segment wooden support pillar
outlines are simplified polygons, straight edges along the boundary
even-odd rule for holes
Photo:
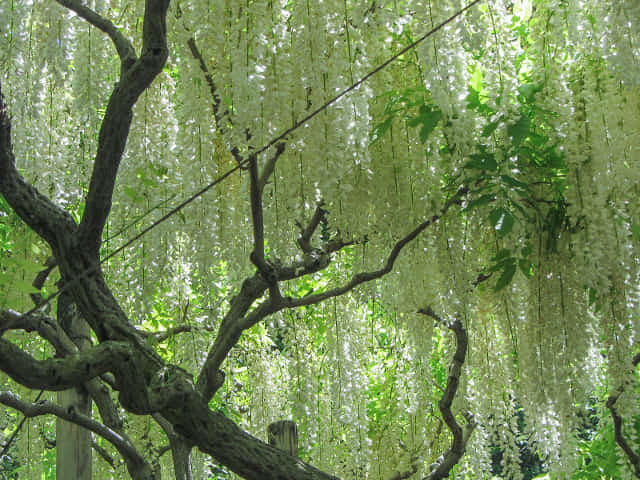
[[[92,480],[92,457],[91,432],[85,428],[58,418],[56,422],[56,480]],[[73,342],[82,350],[91,346],[89,325],[78,315],[76,307],[73,303],[69,293],[63,292],[58,299],[58,321]],[[87,392],[81,387],[58,392],[57,396],[58,402],[62,407],[75,409],[79,413],[91,418],[92,408],[92,402]]]
[[[288,420],[282,420],[271,423],[268,427],[268,443],[273,446],[288,453],[294,457],[298,457],[298,442],[297,427],[294,421]]]

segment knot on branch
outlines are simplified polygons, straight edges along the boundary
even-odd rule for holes
[[[278,278],[277,271],[279,267],[281,262],[277,259],[273,261],[270,261],[266,259],[261,259],[255,251],[251,251],[250,258],[251,262],[255,265],[259,272],[261,277],[269,284],[273,284],[277,282]]]
[[[169,365],[157,371],[149,384],[148,391],[149,404],[152,411],[159,411],[165,408],[177,408],[184,404],[187,399],[194,391],[194,385],[188,372],[178,366]]]
[[[324,201],[320,200],[318,203],[315,211],[307,226],[303,227],[299,222],[295,222],[300,230],[300,235],[297,240],[299,246],[303,253],[307,254],[312,252],[311,239],[320,224],[324,225],[321,233],[323,237],[327,237],[325,240],[328,241],[328,223],[326,218],[327,210],[323,209]]]
[[[330,257],[327,253],[320,249],[313,249],[308,252],[304,254],[304,266],[307,271],[311,272],[321,270],[325,268],[329,265],[330,261]]]

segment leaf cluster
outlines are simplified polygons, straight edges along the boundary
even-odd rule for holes
[[[518,269],[528,278],[534,274],[534,260],[531,240],[536,232],[544,232],[546,239],[543,249],[548,253],[558,252],[558,242],[562,233],[573,228],[567,212],[567,202],[565,198],[567,169],[562,152],[554,135],[550,121],[556,114],[540,107],[536,102],[536,95],[543,87],[532,82],[520,85],[516,100],[520,106],[515,119],[499,113],[488,101],[481,91],[470,84],[467,106],[486,121],[475,152],[469,156],[460,173],[449,182],[448,189],[459,188],[460,184],[469,186],[471,195],[463,211],[470,213],[474,211],[490,225],[497,237],[497,244],[515,231],[514,226],[519,225],[520,238],[516,249],[500,248],[492,258],[487,274],[500,273],[494,288],[500,290],[509,285]],[[498,109],[502,101],[499,96],[496,102]]]

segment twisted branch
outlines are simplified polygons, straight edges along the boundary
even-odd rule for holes
[[[448,478],[452,469],[464,455],[467,443],[473,431],[477,425],[470,413],[466,414],[467,423],[464,430],[458,423],[451,409],[452,403],[457,392],[463,365],[465,361],[468,343],[468,336],[460,320],[456,318],[453,322],[449,323],[445,321],[434,312],[430,306],[425,309],[421,309],[417,312],[433,318],[436,322],[448,328],[455,334],[457,346],[451,362],[446,388],[438,404],[442,417],[453,436],[452,442],[450,447],[425,480],[442,480]]]

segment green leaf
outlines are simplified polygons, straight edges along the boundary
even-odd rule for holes
[[[497,254],[492,258],[493,261],[498,262],[498,263],[508,259],[511,257],[511,253],[510,249],[508,249],[504,248],[504,249],[499,250]]]
[[[0,274],[0,285],[5,286],[9,286],[14,290],[26,294],[35,293],[39,290],[35,288],[30,281],[15,277],[10,275]]]
[[[392,123],[393,117],[389,115],[384,121],[377,125],[375,127],[371,133],[370,145],[372,145],[376,142],[383,137],[386,132],[390,127]]]
[[[425,121],[420,131],[420,138],[422,143],[425,143],[429,136],[433,131],[436,127],[442,116],[441,110],[435,110],[430,112],[429,116],[425,117]]]
[[[419,115],[408,120],[408,126],[413,127],[420,125],[422,125],[420,132],[420,138],[422,143],[425,143],[429,136],[436,127],[442,116],[442,112],[436,107],[429,105],[422,105],[419,110]]]
[[[530,132],[529,139],[529,143],[533,146],[537,147],[541,147],[545,145],[549,142],[549,137],[543,134]]]
[[[524,258],[523,258],[519,260],[519,265],[520,269],[525,276],[529,278],[533,276],[533,263],[528,260]]]
[[[143,185],[149,187],[153,188],[158,187],[158,183],[154,180],[151,178],[146,177],[142,179],[142,181]]]
[[[138,191],[132,187],[126,186],[124,188],[124,193],[135,202],[138,202],[140,198],[139,199]]]
[[[635,241],[640,241],[640,224],[635,224],[635,223],[631,225],[632,236]]]
[[[482,102],[480,100],[479,91],[475,90],[474,88],[470,86],[469,89],[469,94],[466,99],[467,101],[467,107],[473,110],[477,110],[478,109],[482,106]]]
[[[470,156],[471,160],[464,165],[464,168],[471,168],[475,169],[492,171],[496,171],[498,167],[495,157],[492,153],[486,152],[471,154]]]
[[[491,194],[485,194],[480,197],[469,202],[463,211],[469,211],[476,208],[486,205],[495,200],[495,195]]]
[[[484,127],[481,133],[482,136],[486,137],[490,137],[495,131],[502,122],[504,117],[502,115],[500,118],[492,122],[491,122]]]
[[[499,291],[506,287],[509,283],[510,284],[516,271],[516,266],[515,259],[511,262],[507,262],[503,270],[502,274],[496,283],[495,287],[495,291]]]
[[[498,232],[499,236],[504,236],[511,232],[514,224],[514,217],[509,211],[502,207],[493,209],[490,213],[489,218],[492,225],[494,229]]]
[[[564,161],[564,156],[556,152],[555,149],[551,149],[548,151],[549,163],[550,167],[555,169],[562,170],[566,169],[566,165]]]
[[[476,68],[472,75],[471,74],[470,83],[470,89],[474,90],[474,91],[478,92],[482,91],[483,85],[483,76],[482,71],[480,68]]]
[[[540,85],[533,83],[524,84],[519,87],[519,92],[522,97],[529,103],[534,101],[535,94],[541,90]]]
[[[521,189],[524,190],[529,191],[529,185],[516,179],[515,178],[508,175],[501,175],[501,180],[506,184],[515,188]]]
[[[513,143],[516,147],[520,145],[522,141],[526,139],[529,134],[531,121],[528,116],[522,115],[516,123],[509,125],[507,129],[508,133],[512,138]]]

